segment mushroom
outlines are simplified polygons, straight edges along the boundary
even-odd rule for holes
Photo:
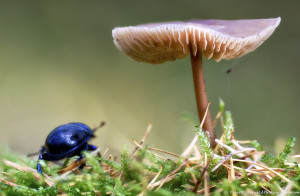
[[[237,58],[255,50],[259,46],[271,35],[280,22],[280,16],[279,18],[240,20],[194,20],[186,22],[169,22],[144,24],[136,26],[122,27],[113,28],[112,35],[114,39],[114,44],[123,52],[131,58],[137,61],[153,64],[161,64],[167,61],[173,61],[177,59],[184,59],[189,53],[191,60],[198,115],[201,123],[209,103],[206,94],[202,60],[202,55],[209,59],[214,58],[217,62],[223,59],[228,59]],[[208,111],[202,128],[209,133],[211,146],[215,147],[215,134],[212,119],[209,110]]]

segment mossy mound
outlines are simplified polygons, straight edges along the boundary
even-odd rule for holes
[[[107,152],[102,152],[102,157],[96,156],[97,152],[85,153],[85,158],[80,162],[76,162],[76,157],[64,161],[61,165],[48,162],[40,161],[45,175],[40,175],[36,170],[36,159],[31,159],[21,155],[15,154],[6,150],[2,150],[0,168],[0,187],[1,195],[104,195],[130,195],[134,196],[151,195],[165,196],[178,195],[195,195],[199,194],[212,195],[258,195],[263,194],[300,195],[300,169],[296,160],[300,155],[291,155],[296,138],[289,139],[282,153],[276,156],[266,153],[256,141],[242,141],[235,139],[233,134],[234,128],[230,112],[224,112],[221,106],[217,118],[221,123],[224,132],[220,139],[215,141],[219,144],[213,151],[210,147],[209,138],[200,127],[196,127],[196,137],[182,155],[179,155],[145,145],[145,141],[151,129],[150,124],[144,137],[139,143],[134,141],[136,148],[130,153],[125,148],[119,156],[111,156]],[[87,166],[81,171],[77,168],[85,161]]]

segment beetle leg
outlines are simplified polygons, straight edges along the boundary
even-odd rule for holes
[[[45,151],[45,146],[42,146],[40,152],[40,153],[44,153]]]
[[[93,151],[97,149],[97,147],[93,145],[88,144],[88,149],[89,151]],[[96,154],[100,157],[101,157],[101,153],[99,152]]]
[[[42,174],[41,166],[39,161],[44,159],[43,158],[44,153],[41,153],[39,156],[37,163],[37,169],[40,174]]]
[[[50,161],[57,160],[57,159],[46,152],[42,152],[39,156],[37,163],[37,169],[40,174],[42,174],[41,166],[39,162],[41,161],[39,160],[43,160]],[[46,150],[43,148],[42,148],[42,149]]]
[[[75,161],[77,162],[84,158],[84,155],[82,154],[80,154],[79,158]],[[85,165],[86,167],[86,163],[85,162],[79,166],[79,168],[81,171],[84,167]]]
[[[84,158],[84,155],[82,154],[80,154],[79,158],[76,160],[77,162]]]
[[[88,149],[89,151],[93,151],[97,149],[97,147],[93,145],[88,144]]]
[[[86,163],[84,163],[79,166],[79,170],[83,170],[83,169],[86,165]]]

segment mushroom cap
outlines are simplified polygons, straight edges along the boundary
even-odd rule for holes
[[[279,18],[263,19],[235,20],[194,20],[186,22],[176,22],[154,23],[125,27],[118,27],[113,29],[112,33],[115,45],[128,56],[137,61],[145,62],[153,64],[160,64],[169,61],[185,58],[191,51],[195,55],[199,51],[208,59],[213,58],[217,61],[224,59],[230,59],[239,57],[253,51],[265,41],[273,32],[280,22],[282,18],[278,17]]]

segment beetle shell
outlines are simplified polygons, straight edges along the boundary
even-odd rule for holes
[[[52,131],[51,131],[46,139],[45,144],[45,148],[47,152],[52,154],[53,155],[60,155],[64,154],[81,147],[83,145],[90,139],[92,133],[90,129],[80,125],[76,124],[68,123],[70,124],[66,124],[59,126]]]
[[[74,123],[69,123],[70,125],[73,124],[71,125],[76,125],[81,127],[89,131],[92,136],[94,135],[93,131],[90,127],[85,124],[77,122],[72,122]]]

